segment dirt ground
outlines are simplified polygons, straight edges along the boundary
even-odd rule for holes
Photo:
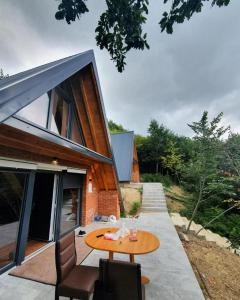
[[[172,212],[180,213],[184,208],[185,207],[183,203],[180,202],[175,200],[173,197],[173,195],[182,196],[184,196],[184,194],[183,190],[179,187],[175,185],[173,185],[170,190],[169,192],[165,192],[166,200],[168,208],[169,211]]]
[[[121,192],[124,202],[124,206],[126,213],[127,215],[132,208],[135,201],[141,203],[142,199],[141,186],[133,185],[129,184],[125,186],[121,186]]]
[[[170,198],[166,196],[167,206],[169,211],[175,213],[177,213],[182,212],[180,211],[184,209],[184,205],[181,203],[171,199]]]
[[[190,242],[182,241],[184,247],[203,292],[206,299],[223,300],[240,300],[240,256],[235,255],[229,251],[218,246],[214,243],[202,240],[190,234],[188,236]],[[182,231],[180,228],[177,228],[178,233]]]

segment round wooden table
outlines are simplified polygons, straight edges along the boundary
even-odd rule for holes
[[[116,241],[104,239],[104,236],[96,237],[103,234],[108,233],[113,233],[120,229],[112,226],[112,228],[104,228],[98,229],[89,233],[85,238],[85,243],[90,247],[94,249],[105,251],[109,251],[109,260],[113,260],[114,252],[118,253],[129,254],[130,262],[134,262],[134,255],[138,255],[145,254],[155,251],[160,245],[160,241],[156,236],[149,232],[141,230],[137,230],[137,241],[130,241],[129,236],[123,237],[125,238],[120,238]],[[142,276],[142,284],[147,284],[150,280],[146,276]]]

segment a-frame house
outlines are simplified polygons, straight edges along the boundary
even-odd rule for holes
[[[120,195],[118,185],[117,174],[115,170],[106,118],[93,51],[89,51],[56,61],[9,77],[0,81],[0,273],[14,264],[19,264],[23,261],[31,246],[35,250],[47,243],[53,242],[68,231],[91,222],[97,214],[119,216],[119,205]]]

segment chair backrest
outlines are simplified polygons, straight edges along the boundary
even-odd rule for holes
[[[104,259],[100,259],[100,281],[102,282],[106,289],[111,295],[111,299],[118,300],[143,300],[141,280],[141,265],[136,263],[132,263],[121,261],[116,261],[118,260],[111,261]]]
[[[75,232],[73,231],[66,235],[56,242],[55,258],[56,262],[57,278],[57,283],[60,283],[68,274],[76,264],[77,259],[76,255],[75,242]]]

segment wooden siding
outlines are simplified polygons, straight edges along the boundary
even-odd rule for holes
[[[113,165],[101,163],[96,159],[85,156],[69,148],[45,140],[38,136],[32,135],[28,133],[7,125],[1,123],[0,128],[0,156],[10,157],[27,160],[49,163],[56,157],[61,165],[77,167],[84,167],[91,170],[100,190],[118,190],[118,185],[115,172]],[[112,157],[104,118],[96,82],[93,71],[92,66],[89,65],[68,79],[71,84],[78,115],[82,129],[86,147],[110,158]]]

